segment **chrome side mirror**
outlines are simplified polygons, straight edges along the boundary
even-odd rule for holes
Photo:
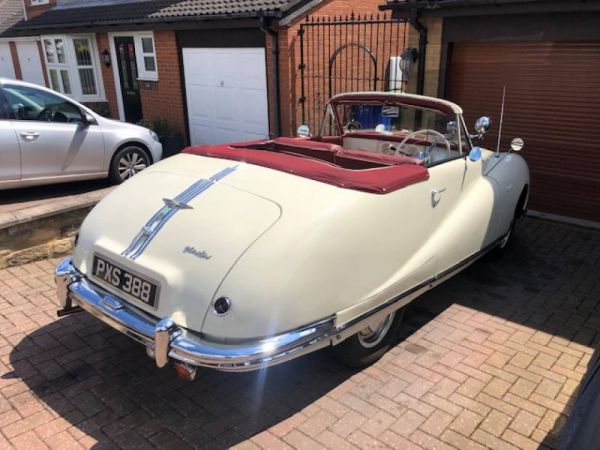
[[[297,136],[299,137],[306,138],[310,138],[311,136],[309,125],[303,124],[299,126],[297,130]]]
[[[477,133],[480,137],[484,135],[490,129],[491,125],[491,119],[487,116],[482,116],[476,120],[474,128]]]
[[[514,138],[511,142],[511,150],[517,152],[519,152],[524,146],[524,140],[520,138],[516,137],[518,138]]]

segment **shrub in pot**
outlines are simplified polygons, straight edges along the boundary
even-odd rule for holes
[[[180,152],[185,147],[183,136],[175,131],[171,126],[167,119],[158,117],[148,121],[144,119],[138,123],[153,130],[158,136],[163,148],[163,158],[171,156]]]

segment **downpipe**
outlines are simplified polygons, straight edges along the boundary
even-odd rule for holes
[[[260,31],[271,37],[272,67],[272,78],[274,87],[275,99],[275,110],[274,137],[279,137],[281,134],[281,119],[280,112],[281,108],[279,70],[279,52],[278,33],[268,28],[267,18],[262,17],[260,23]]]

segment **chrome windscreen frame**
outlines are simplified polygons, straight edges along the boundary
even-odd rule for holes
[[[268,338],[236,344],[226,345],[207,341],[198,335],[178,326],[169,316],[160,320],[121,300],[85,278],[73,265],[70,257],[60,262],[55,271],[58,298],[63,310],[78,307],[88,312],[112,327],[147,347],[148,354],[153,356],[158,367],[164,367],[171,360],[192,366],[212,368],[223,371],[250,371],[278,364],[330,345],[337,331],[332,317],[321,320],[292,331]]]

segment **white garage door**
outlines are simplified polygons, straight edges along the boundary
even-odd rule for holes
[[[0,43],[0,77],[11,78],[15,78],[15,74],[12,61],[9,44],[7,43]]]
[[[17,42],[16,44],[19,62],[21,68],[22,78],[25,81],[41,85],[45,85],[45,81],[37,43],[34,41],[29,42]]]
[[[267,138],[269,132],[265,53],[264,48],[182,48],[191,145],[223,143]]]

